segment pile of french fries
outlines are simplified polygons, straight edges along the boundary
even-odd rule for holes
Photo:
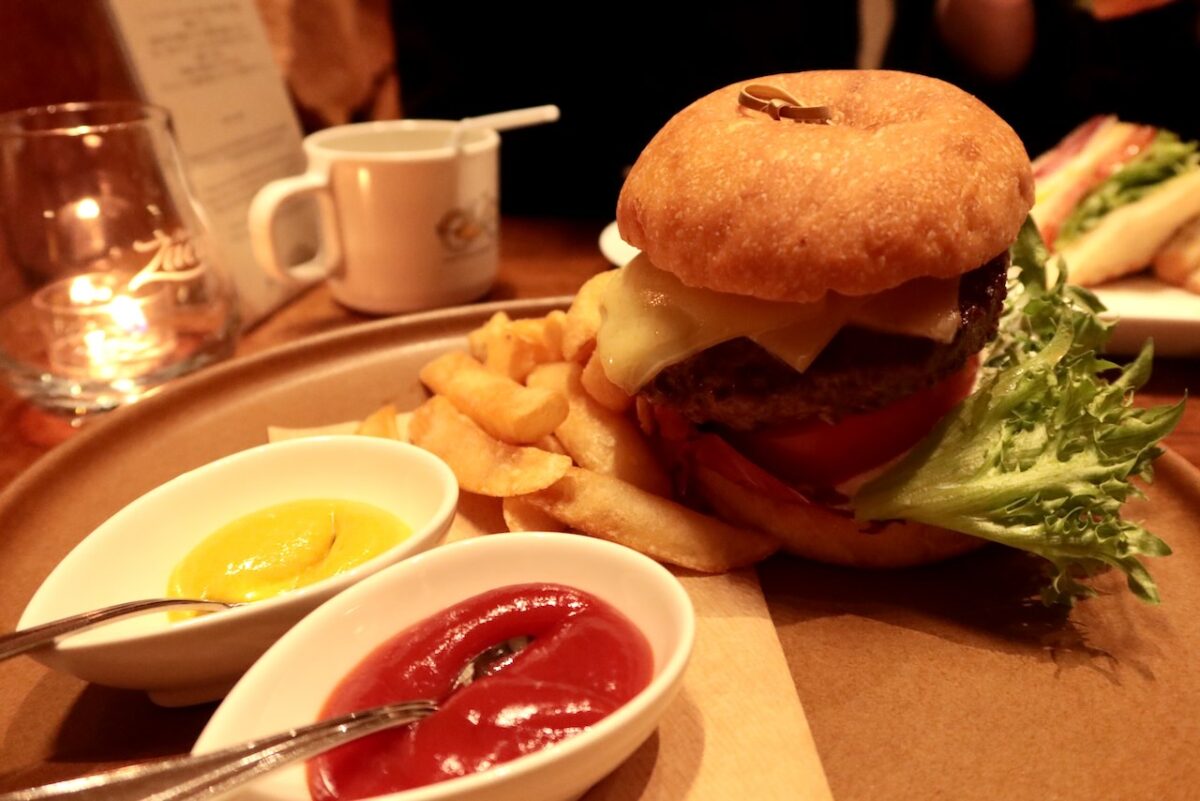
[[[423,367],[419,377],[434,395],[407,417],[386,406],[357,425],[356,432],[408,440],[442,458],[452,469],[463,491],[501,499],[503,518],[510,531],[574,531],[627,545],[659,561],[701,572],[722,572],[754,563],[777,551],[778,541],[754,529],[740,528],[677,503],[672,497],[672,482],[639,425],[632,398],[608,380],[593,350],[600,321],[600,296],[612,273],[602,273],[583,285],[568,312],[556,311],[542,318],[513,320],[501,311],[468,336],[468,351],[448,351]]]

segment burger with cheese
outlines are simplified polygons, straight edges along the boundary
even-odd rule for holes
[[[609,379],[638,398],[641,415],[675,468],[681,491],[735,522],[767,530],[800,555],[836,563],[875,567],[913,565],[956,555],[992,539],[1048,558],[1053,569],[1047,597],[1067,600],[1087,591],[1078,575],[1105,563],[1125,570],[1136,593],[1153,600],[1156,590],[1137,557],[1169,553],[1162,541],[1118,515],[1132,475],[1147,475],[1157,440],[1177,421],[1179,409],[1132,410],[1124,396],[1148,375],[1149,350],[1115,382],[1103,381],[1106,364],[1093,355],[1108,334],[1092,298],[1061,283],[1046,287],[1045,252],[1028,217],[1034,185],[1025,149],[1011,128],[975,98],[941,81],[905,73],[824,71],[769,76],[720,89],[679,112],[649,143],[630,172],[617,204],[621,236],[643,252],[609,282],[596,352]],[[1136,422],[1136,443],[1119,436]]]

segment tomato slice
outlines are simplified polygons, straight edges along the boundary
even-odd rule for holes
[[[960,370],[934,385],[872,412],[844,417],[835,423],[818,420],[746,433],[732,433],[727,436],[735,447],[756,463],[787,483],[803,487],[832,487],[852,477],[885,463],[913,447],[958,403],[971,393],[979,361],[973,358]]]
[[[692,466],[696,464],[714,471],[728,480],[781,503],[809,503],[808,499],[796,489],[785,483],[748,459],[723,438],[715,434],[700,432],[674,409],[666,406],[652,406],[656,430],[655,439],[660,455],[671,468],[677,478],[677,489],[686,495],[691,482],[690,477]]]
[[[714,471],[728,480],[780,503],[806,504],[811,502],[798,491],[748,459],[722,438],[713,434],[701,434],[689,442],[689,455],[696,463]]]

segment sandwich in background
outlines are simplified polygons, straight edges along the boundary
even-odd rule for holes
[[[1200,292],[1200,225],[1188,225],[1189,221],[1200,219],[1200,155],[1197,142],[1185,142],[1171,132],[1152,126],[1123,122],[1112,114],[1089,119],[1033,163],[1037,199],[1031,213],[1048,245],[1070,264],[1072,282],[1084,286],[1094,286],[1141,270],[1153,264],[1159,279]]]

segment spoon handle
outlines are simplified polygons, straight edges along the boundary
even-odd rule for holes
[[[449,145],[456,150],[461,146],[463,136],[467,131],[479,128],[491,128],[496,131],[500,131],[557,121],[560,115],[560,109],[555,105],[545,105],[488,114],[476,117],[467,117],[460,120],[451,130]]]
[[[468,117],[460,121],[460,126],[467,128],[492,128],[499,131],[557,121],[560,115],[559,107],[553,105],[538,106],[488,114],[476,117]]]
[[[51,643],[58,637],[79,632],[118,619],[166,609],[184,610],[189,609],[205,609],[212,610],[234,606],[223,602],[186,599],[148,599],[128,602],[82,613],[0,636],[0,661],[19,655]]]
[[[314,756],[337,746],[378,731],[414,722],[436,711],[436,702],[421,700],[386,705],[322,721],[259,740],[210,753],[172,758],[0,795],[0,801],[40,801],[44,799],[86,798],[90,801],[130,801],[150,799],[154,801],[182,801],[209,798],[232,789],[262,774],[292,762]]]

